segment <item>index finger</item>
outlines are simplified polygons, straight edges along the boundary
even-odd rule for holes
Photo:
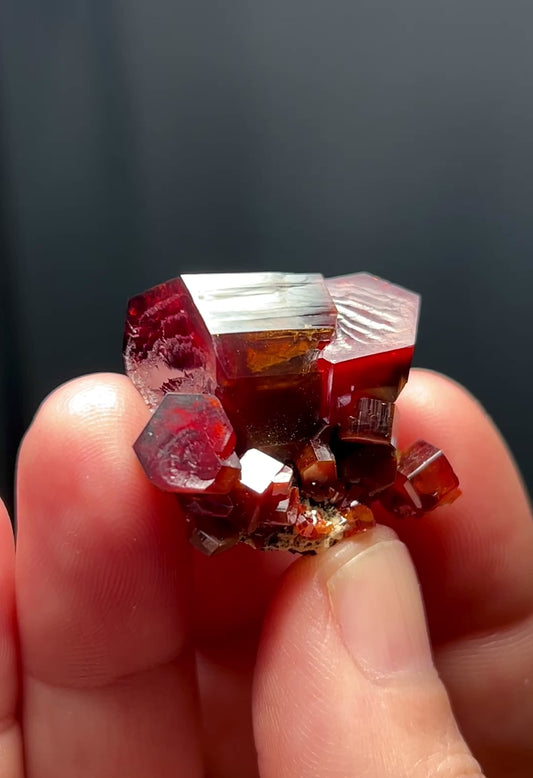
[[[392,526],[408,546],[416,566],[422,586],[433,640],[437,643],[447,641],[461,634],[496,628],[520,619],[533,611],[532,569],[533,565],[533,522],[526,492],[518,471],[503,439],[479,403],[463,388],[443,376],[428,371],[414,370],[398,404],[400,410],[399,447],[404,448],[418,438],[424,438],[443,449],[459,477],[462,496],[451,505],[443,507],[419,520],[396,521],[381,514],[379,518]]]

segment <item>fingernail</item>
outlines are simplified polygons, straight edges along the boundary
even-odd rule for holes
[[[335,561],[341,563],[328,578],[327,584],[332,611],[347,649],[356,663],[364,673],[374,679],[384,678],[401,674],[416,674],[434,671],[421,594],[412,562],[404,545],[395,539],[378,539],[377,543],[370,544],[366,539],[362,548],[356,539],[347,542]]]

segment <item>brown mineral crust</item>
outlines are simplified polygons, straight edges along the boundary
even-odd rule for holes
[[[200,393],[212,393],[216,384],[216,359],[211,337],[181,278],[175,278],[129,300],[124,337],[124,359],[126,372],[150,407],[155,408],[168,391],[178,391]]]
[[[386,509],[399,516],[420,516],[438,506],[453,502],[460,494],[458,479],[446,457],[441,450],[426,441],[418,440],[408,449],[400,455],[397,477],[393,485],[380,496],[380,501]]]
[[[394,403],[368,397],[361,397],[358,401],[353,414],[346,417],[341,421],[339,428],[339,437],[345,441],[364,443],[391,444],[395,407]]]
[[[279,543],[279,537],[288,537],[289,533],[284,530],[284,528],[278,528],[274,526],[260,525],[246,537],[245,542],[254,548],[254,549],[263,551],[273,548],[283,548]]]

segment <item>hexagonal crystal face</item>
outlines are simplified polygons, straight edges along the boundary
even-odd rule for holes
[[[212,335],[223,335],[232,333],[269,332],[284,330],[332,330],[335,326],[336,312],[323,277],[319,274],[298,274],[275,272],[258,273],[210,274],[184,274],[182,279]]]
[[[357,273],[350,275],[327,279],[326,283],[338,312],[336,339],[323,350],[322,358],[334,364],[340,362],[404,348],[411,348],[415,345],[420,297],[418,295],[404,288],[367,273]]]
[[[192,395],[168,393],[133,446],[149,479],[161,489],[178,493],[211,493],[227,494],[240,476],[240,463],[233,451],[236,436],[218,399],[209,395]]]
[[[300,372],[314,357],[318,348],[332,338],[337,317],[337,312],[322,276],[317,274],[257,273],[238,273],[240,274],[184,275],[183,280],[212,337],[220,367],[227,378],[231,379],[245,376]]]

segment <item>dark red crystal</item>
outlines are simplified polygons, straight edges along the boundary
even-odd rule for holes
[[[393,403],[407,380],[415,344],[418,315],[419,298],[416,294],[366,273],[357,273],[327,280],[327,286],[337,307],[338,315],[336,336],[320,354],[318,368],[323,374],[322,416],[329,422],[338,423],[352,415],[361,397],[372,397]]]
[[[216,361],[211,337],[181,278],[175,278],[129,300],[124,339],[124,360],[127,373],[149,406],[154,409],[168,392],[212,393],[216,387]]]
[[[288,449],[296,442],[305,441],[314,436],[323,426],[320,411],[321,378],[317,370],[301,374],[266,377],[253,377],[225,380],[219,384],[216,392],[224,407],[236,433],[237,439],[237,452],[240,454],[250,448],[259,448],[267,450]]]
[[[337,467],[335,457],[328,444],[320,436],[316,436],[302,444],[295,450],[294,460],[299,476],[302,489],[306,495],[314,498],[315,494],[321,494],[324,487],[337,483]]]
[[[398,516],[417,516],[459,496],[458,481],[442,451],[421,440],[401,455],[395,449],[393,430],[395,401],[407,378],[414,348],[419,296],[364,272],[326,281],[316,274],[250,273],[186,276],[168,282],[130,300],[124,341],[126,370],[150,407],[157,409],[134,446],[147,476],[160,488],[176,493],[186,517],[191,544],[209,556],[243,541],[260,549],[282,548],[309,554],[374,525],[372,506],[377,501]]]
[[[212,395],[170,393],[166,395],[149,422],[135,443],[134,448],[149,479],[160,488],[169,491],[188,493],[209,492],[227,494],[239,477],[241,468],[239,460],[234,452],[235,434],[218,399]]]
[[[279,494],[279,479],[285,467],[283,463],[257,449],[248,449],[241,458],[242,473],[233,494],[236,504],[236,512],[240,526],[247,531],[252,531],[260,524],[263,513],[273,511],[277,504],[283,500],[290,489],[290,482],[285,484],[284,489]]]
[[[366,443],[347,443],[343,441],[339,441],[336,446],[339,470],[342,479],[349,484],[359,488],[361,498],[365,496],[371,498],[394,483],[397,472],[397,460],[396,451],[393,445],[389,445]]]

